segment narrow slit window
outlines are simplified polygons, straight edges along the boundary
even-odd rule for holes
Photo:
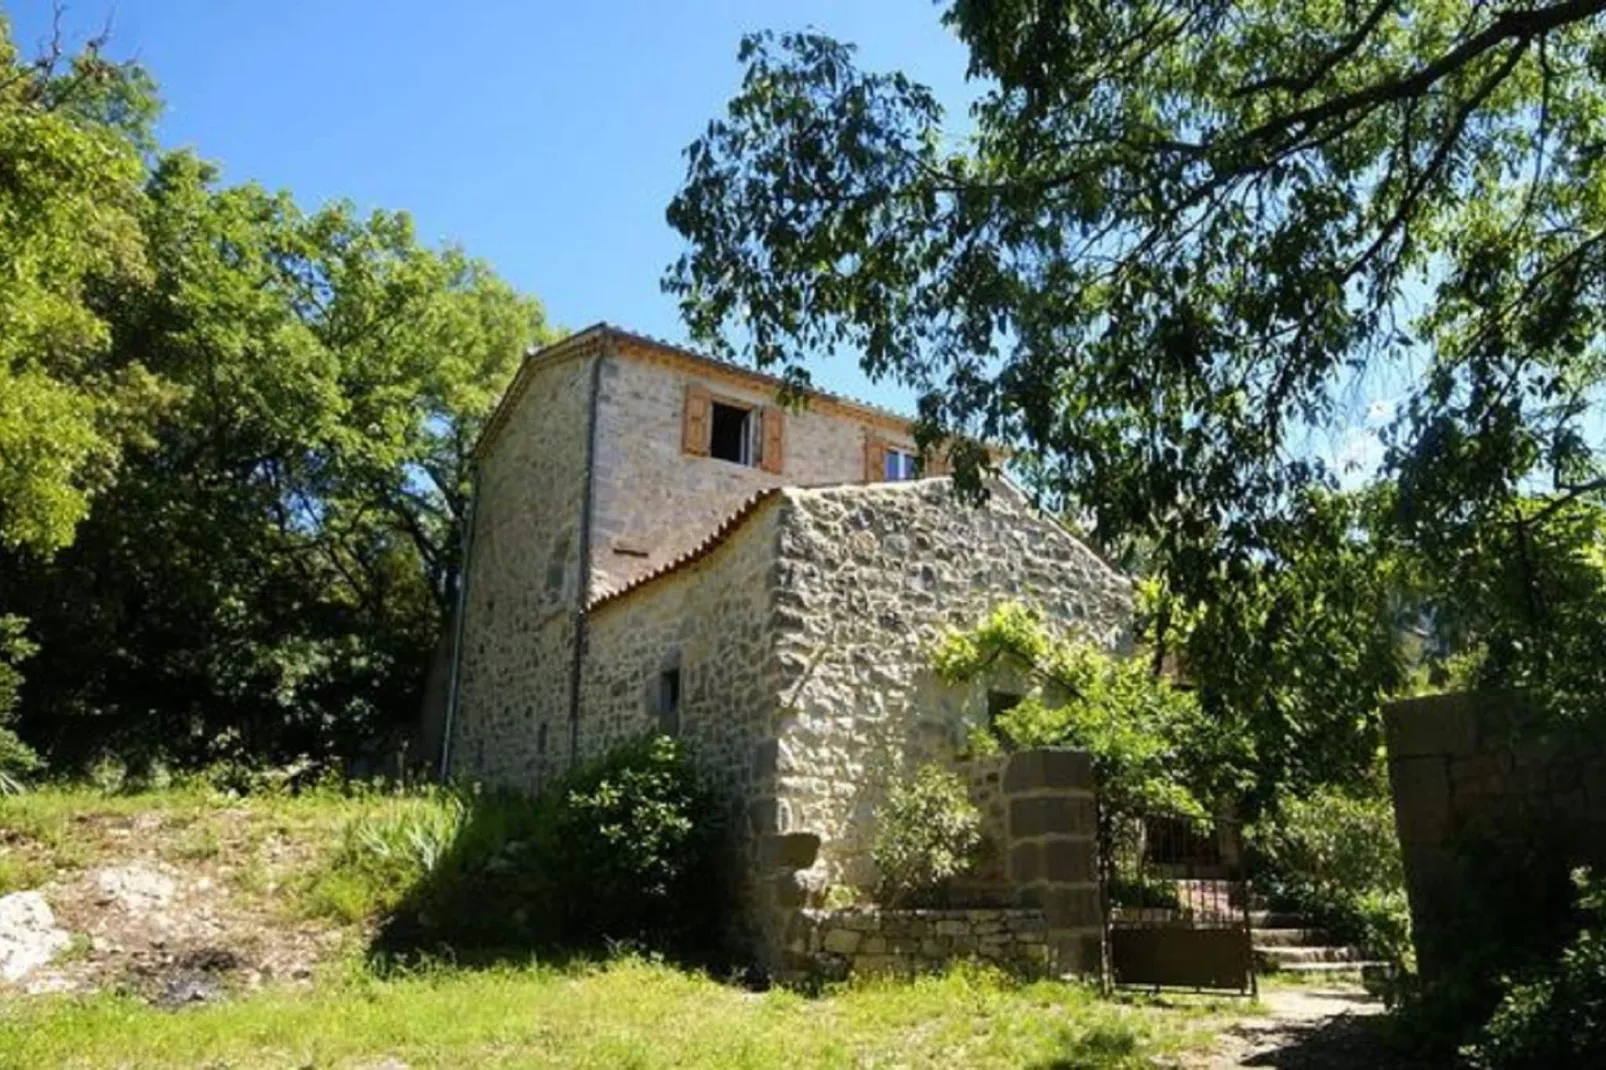
[[[715,401],[712,405],[709,455],[715,458],[750,466],[758,464],[757,423],[752,409]]]
[[[662,734],[673,737],[678,736],[680,728],[681,678],[679,669],[670,669],[660,673],[658,711],[659,729]]]

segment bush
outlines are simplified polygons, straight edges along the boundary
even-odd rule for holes
[[[981,817],[959,777],[934,765],[924,765],[912,777],[894,782],[882,807],[872,853],[881,875],[881,897],[888,906],[909,903],[927,905],[941,899],[947,881],[972,869],[981,843]]]
[[[722,923],[730,916],[722,810],[677,743],[661,736],[632,741],[577,769],[537,799],[507,793],[459,794],[457,808],[436,816],[415,813],[367,821],[350,829],[333,867],[320,879],[322,908],[340,913],[342,897],[358,908],[364,903],[392,907],[376,947],[383,952],[448,951],[478,957],[543,950],[587,950],[623,940],[683,955],[717,947]]]
[[[1581,871],[1574,878],[1579,890],[1579,905],[1587,920],[1582,929],[1551,963],[1519,980],[1508,981],[1501,1001],[1464,1056],[1477,1070],[1542,1070],[1606,1066],[1606,882]]]
[[[675,741],[658,735],[631,742],[576,770],[556,791],[546,850],[557,894],[565,909],[565,936],[589,941],[626,939],[686,946],[688,941],[712,937],[721,917],[723,831],[719,804]]]
[[[1410,932],[1403,868],[1390,795],[1379,773],[1363,795],[1325,786],[1307,797],[1283,799],[1278,810],[1249,830],[1257,883],[1277,907],[1296,910],[1342,939],[1357,941],[1371,953],[1401,963],[1410,955]]]

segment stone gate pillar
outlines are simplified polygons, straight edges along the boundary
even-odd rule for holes
[[[1040,907],[1046,919],[1051,950],[1060,973],[1098,974],[1103,968],[1103,915],[1098,878],[1096,797],[1091,755],[1084,751],[1060,748],[1041,748],[1009,754],[1002,781],[1006,812],[1006,852],[1008,878],[1018,905]]]

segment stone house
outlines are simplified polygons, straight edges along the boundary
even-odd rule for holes
[[[1130,614],[1130,583],[1007,483],[997,483],[983,508],[956,502],[945,477],[923,478],[908,421],[876,407],[820,392],[799,407],[777,405],[780,380],[600,324],[528,356],[476,448],[474,496],[454,650],[443,768],[453,777],[531,791],[629,736],[656,729],[678,736],[728,797],[746,859],[746,919],[762,960],[777,960],[791,913],[821,902],[832,885],[868,886],[875,878],[868,851],[877,805],[893,775],[919,761],[949,759],[1001,698],[986,685],[946,688],[929,669],[931,646],[947,627],[971,625],[1001,600],[1025,600],[1056,622],[1113,644],[1120,642]]]

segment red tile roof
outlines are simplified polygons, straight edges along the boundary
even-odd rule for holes
[[[783,487],[773,487],[756,492],[748,498],[696,544],[670,560],[618,587],[603,591],[590,598],[586,605],[586,612],[592,612],[648,584],[690,567],[722,545],[734,532],[765,503],[781,494]]]

